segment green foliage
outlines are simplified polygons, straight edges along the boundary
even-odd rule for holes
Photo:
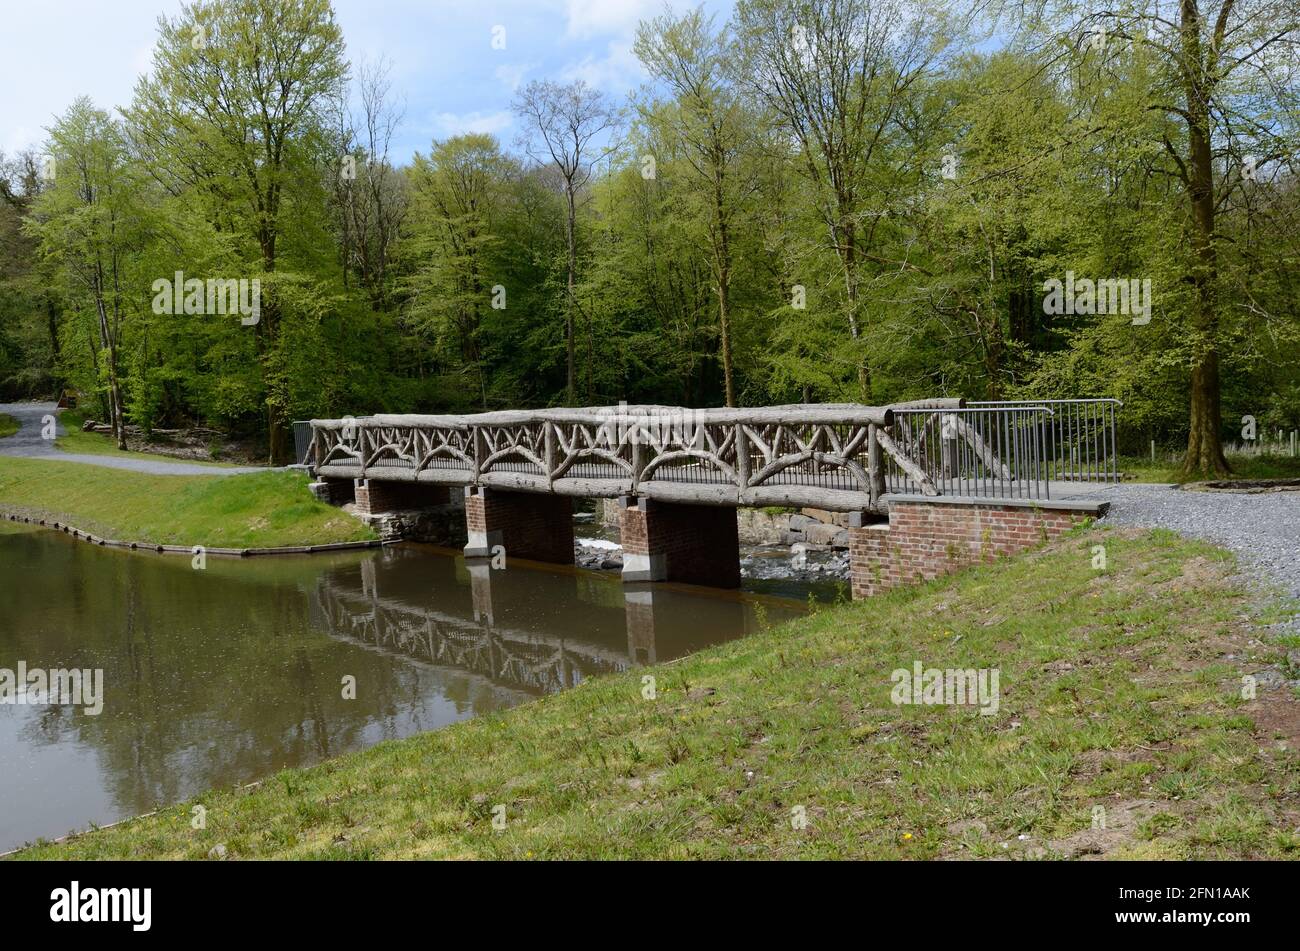
[[[653,81],[630,98],[627,124],[586,142],[574,197],[574,294],[568,294],[568,203],[563,171],[534,145],[532,158],[512,154],[490,135],[455,136],[395,165],[386,152],[393,122],[385,69],[361,65],[354,80],[327,0],[204,0],[159,23],[153,66],[120,119],[77,100],[52,128],[46,150],[59,161],[56,180],[43,182],[33,154],[0,163],[0,397],[78,390],[95,414],[109,419],[117,387],[124,417],[145,427],[199,422],[275,442],[288,420],[310,416],[556,405],[568,396],[566,323],[573,322],[575,401],[704,404],[864,400],[878,403],[937,394],[987,398],[1110,396],[1123,400],[1121,447],[1131,454],[1188,440],[1190,402],[1213,389],[1225,437],[1249,414],[1266,430],[1300,428],[1300,315],[1295,239],[1300,193],[1286,157],[1296,153],[1300,92],[1269,56],[1270,36],[1294,43],[1298,24],[1284,9],[1231,10],[1225,51],[1202,44],[1212,124],[1213,266],[1208,265],[1187,175],[1193,132],[1183,109],[1185,65],[1139,16],[1099,47],[1083,40],[1107,16],[1060,3],[1049,18],[1013,20],[994,38],[972,34],[946,6],[887,0],[744,0],[725,24],[693,10],[643,22],[634,47]],[[263,317],[252,328],[229,316],[153,313],[152,282],[176,274],[261,280]],[[1136,326],[1127,313],[1046,314],[1044,282],[1066,276],[1150,280],[1152,321]],[[542,104],[563,105],[576,87],[543,83],[531,88]],[[1217,376],[1199,390],[1191,381],[1212,353]],[[1251,150],[1265,162],[1255,180],[1241,171]],[[344,114],[349,94],[364,105],[360,119]]]

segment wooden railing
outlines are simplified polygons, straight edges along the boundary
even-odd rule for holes
[[[496,412],[461,416],[386,415],[312,421],[310,460],[318,476],[485,486],[587,497],[613,497],[624,494],[699,504],[811,506],[844,511],[884,511],[886,494],[1046,497],[1040,434],[1053,412],[1039,405],[967,408],[961,399],[939,399],[877,407],[854,404],[787,405],[760,408],[694,410],[662,405]]]

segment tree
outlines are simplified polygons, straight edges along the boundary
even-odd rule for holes
[[[346,73],[343,39],[328,0],[207,0],[184,7],[178,19],[160,18],[152,73],[138,82],[133,105],[126,113],[132,132],[155,174],[172,191],[190,190],[207,199],[207,213],[216,230],[231,230],[255,243],[257,258],[251,265],[272,281],[279,266],[280,243],[285,227],[285,199],[302,180],[313,159],[312,150],[327,139],[329,106],[339,98]],[[281,313],[271,288],[255,331],[269,391],[269,365],[275,361]],[[287,459],[285,419],[268,392],[266,416],[270,458],[274,463]]]
[[[147,219],[140,201],[145,193],[119,124],[84,97],[78,99],[51,129],[47,152],[54,162],[55,183],[36,198],[27,221],[28,230],[38,241],[41,254],[56,265],[68,297],[93,315],[95,335],[90,354],[102,383],[117,448],[126,449],[121,355],[126,317],[140,310],[139,280],[134,271],[136,259],[147,238]]]
[[[334,184],[345,286],[354,271],[376,309],[383,309],[389,301],[392,253],[406,212],[405,178],[392,164],[390,156],[391,139],[402,119],[400,111],[388,101],[391,95],[390,66],[384,61],[359,66],[356,85],[361,104],[360,115],[353,116],[340,104],[339,112],[342,167],[328,170]]]
[[[1153,58],[1158,75],[1145,106],[1169,120],[1160,138],[1187,213],[1189,251],[1183,275],[1194,291],[1184,330],[1189,366],[1189,428],[1183,471],[1226,474],[1229,468],[1222,450],[1221,360],[1223,343],[1224,291],[1221,258],[1225,236],[1218,220],[1225,203],[1237,192],[1268,172],[1268,167],[1292,156],[1297,143],[1295,69],[1300,43],[1300,10],[1288,0],[1176,0],[1163,12],[1158,2],[1140,10],[1093,11],[1069,1],[1045,4],[1038,14],[1054,23],[1071,44],[1120,53],[1123,43],[1143,47]]]
[[[514,171],[513,164],[502,155],[495,139],[487,134],[470,134],[435,143],[428,157],[417,154],[408,174],[412,199],[407,254],[413,263],[407,312],[409,322],[439,338],[454,338],[463,364],[476,374],[481,404],[487,406],[487,386],[480,335],[482,316],[498,282],[490,277],[499,239],[496,233],[508,179]]]
[[[567,277],[566,318],[567,377],[566,401],[573,406],[576,392],[576,350],[574,313],[578,306],[575,290],[577,266],[576,226],[578,195],[590,181],[592,169],[591,151],[599,146],[600,136],[616,127],[618,119],[617,112],[602,93],[589,87],[582,79],[563,85],[550,81],[531,81],[518,93],[514,105],[515,113],[529,125],[525,145],[531,158],[552,162],[561,177],[566,206]]]
[[[676,99],[670,108],[643,114],[648,119],[662,121],[682,146],[691,172],[705,190],[710,254],[718,306],[720,344],[726,406],[736,406],[732,351],[731,314],[733,263],[733,233],[739,202],[750,184],[740,180],[742,149],[748,135],[747,115],[740,97],[726,76],[730,57],[726,32],[713,29],[713,21],[698,8],[675,19],[670,13],[639,25],[633,51],[656,78],[667,85]]]
[[[735,16],[743,73],[750,92],[777,112],[798,147],[799,159],[815,191],[815,200],[832,248],[839,261],[844,292],[844,319],[856,347],[862,336],[859,300],[863,260],[870,255],[878,226],[885,213],[890,190],[878,177],[885,164],[881,161],[912,97],[948,48],[949,28],[943,12],[904,0],[807,0],[793,5],[782,0],[740,0]],[[862,399],[870,401],[870,366],[864,351],[858,356],[858,384]]]

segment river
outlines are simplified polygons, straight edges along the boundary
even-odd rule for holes
[[[594,676],[672,659],[797,615],[804,606],[791,600],[671,585],[625,587],[616,576],[566,567],[470,565],[450,550],[411,544],[348,554],[208,560],[201,570],[184,557],[101,549],[53,531],[0,524],[0,678],[6,671],[103,670],[102,708],[20,702],[0,704],[0,850],[154,810],[214,788],[253,782],[278,772],[513,706]]]

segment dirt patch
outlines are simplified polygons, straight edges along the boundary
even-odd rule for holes
[[[1276,747],[1280,743],[1290,750],[1300,749],[1300,702],[1283,690],[1274,690],[1240,708],[1255,722],[1257,739],[1261,747]]]
[[[1190,483],[1185,484],[1180,488],[1190,491],[1215,491],[1220,492],[1255,493],[1287,491],[1300,491],[1300,479],[1276,479],[1272,480],[1231,480]]]
[[[1049,851],[1065,858],[1098,859],[1135,842],[1140,826],[1157,813],[1169,811],[1170,804],[1153,800],[1133,799],[1099,805],[1094,815],[1093,825],[1064,838],[1047,842]]]

